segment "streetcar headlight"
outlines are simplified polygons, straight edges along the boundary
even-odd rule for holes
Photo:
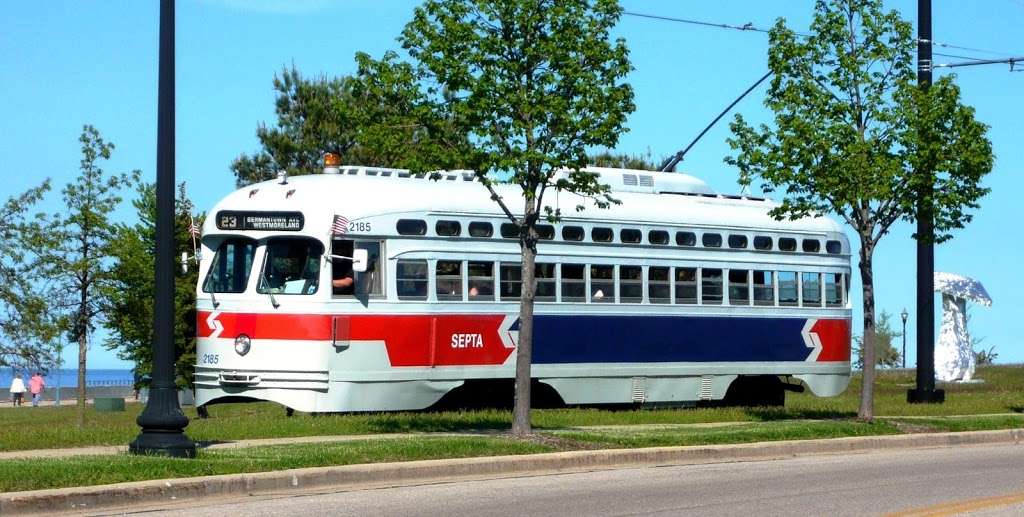
[[[234,346],[236,353],[243,356],[247,354],[251,347],[251,340],[246,334],[241,334],[235,338]]]

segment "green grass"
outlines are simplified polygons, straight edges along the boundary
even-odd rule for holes
[[[133,481],[239,473],[249,473],[309,467],[434,459],[541,453],[553,450],[551,446],[508,439],[475,437],[366,440],[341,443],[293,445],[210,451],[200,450],[196,460],[120,455],[78,457],[59,459],[0,460],[0,492],[108,484]]]
[[[187,430],[188,435],[198,441],[218,441],[258,438],[410,432],[414,433],[507,430],[512,418],[508,411],[492,410],[457,412],[410,412],[315,416],[300,414],[288,419],[279,405],[267,403],[212,406],[211,419],[197,420],[193,408],[185,408],[192,421]],[[542,430],[586,426],[611,425],[674,424],[717,422],[762,422],[799,419],[850,419],[856,416],[860,391],[859,376],[854,376],[849,389],[839,397],[819,398],[808,393],[787,393],[786,408],[724,408],[620,410],[586,409],[537,410],[533,412],[533,425]],[[0,410],[0,451],[104,445],[125,445],[139,434],[135,419],[142,408],[139,404],[128,404],[128,411],[119,413],[98,413],[88,408],[85,429],[79,430],[75,424],[76,407],[13,408]],[[985,379],[985,383],[965,385],[945,385],[947,402],[939,405],[910,405],[905,402],[906,392],[914,384],[913,371],[880,371],[876,385],[876,414],[888,416],[928,416],[1024,413],[1024,365],[979,367],[976,377]],[[1007,419],[1007,426],[1020,426]]]
[[[747,443],[771,441],[900,434],[899,429],[886,422],[867,423],[852,421],[790,421],[786,422],[756,423],[744,425],[727,425],[719,427],[682,428],[636,431],[571,431],[553,433],[561,438],[612,448],[629,448]]]

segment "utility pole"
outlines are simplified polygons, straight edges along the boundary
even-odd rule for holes
[[[157,170],[156,190],[157,212],[156,222],[153,375],[146,407],[136,421],[143,431],[129,446],[130,453],[137,454],[195,458],[196,446],[183,432],[189,421],[181,411],[175,380],[174,353],[174,255],[175,149],[175,83],[174,26],[175,0],[160,0],[158,115]]]
[[[932,206],[933,180],[921,181],[921,188],[918,193],[917,220],[917,317],[916,325],[917,351],[916,388],[907,391],[907,402],[912,403],[944,403],[944,390],[935,390],[934,358],[934,232]],[[921,89],[926,90],[932,85],[932,40],[931,0],[918,0],[918,82]],[[934,171],[926,170],[917,170],[914,174],[931,176]]]

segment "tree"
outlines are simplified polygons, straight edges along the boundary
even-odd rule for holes
[[[591,165],[598,167],[605,167],[644,170],[654,171],[658,170],[658,163],[654,162],[649,149],[646,154],[639,154],[635,155],[620,153],[615,153],[609,150],[606,150],[587,158]]]
[[[109,258],[116,227],[109,219],[109,215],[120,203],[119,191],[126,185],[138,181],[139,173],[107,175],[99,165],[100,160],[108,160],[115,145],[104,141],[99,132],[92,125],[85,125],[80,138],[82,156],[79,176],[61,190],[65,211],[54,215],[47,225],[44,234],[46,241],[41,248],[41,264],[47,277],[55,282],[58,293],[70,302],[64,308],[67,312],[66,334],[79,346],[78,369],[78,427],[84,427],[86,362],[90,334],[103,315],[103,310],[106,305],[104,285],[111,280],[112,262]]]
[[[883,309],[879,315],[875,330],[875,364],[884,368],[893,368],[901,365],[902,356],[893,344],[893,340],[902,336],[902,332],[896,332],[891,325],[891,315]],[[863,347],[863,337],[859,336],[855,338],[857,357],[854,364],[854,369],[863,369],[865,353]]]
[[[434,136],[437,125],[452,127],[452,134],[466,136],[466,140],[434,138],[439,148],[464,152],[465,161],[508,219],[518,226],[522,256],[519,342],[516,355],[515,405],[512,431],[519,436],[531,432],[529,419],[537,222],[542,216],[554,221],[561,215],[543,204],[548,191],[567,191],[604,208],[614,201],[594,174],[581,171],[587,164],[587,148],[615,146],[628,114],[634,109],[632,88],[622,80],[631,69],[624,40],[611,41],[609,33],[623,10],[612,0],[429,0],[415,10],[413,20],[408,23],[398,39],[414,63],[398,63],[392,52],[379,62],[361,56],[362,70],[378,70],[366,77],[380,78],[385,91],[407,92],[418,125]],[[495,187],[499,182],[520,187],[522,195],[506,200]],[[425,171],[444,167],[444,163],[430,164],[423,162],[416,164]]]
[[[434,120],[423,111],[423,106],[413,103],[419,93],[411,79],[412,68],[385,60],[377,62],[358,54],[359,72],[357,76],[305,78],[293,65],[274,77],[276,127],[258,126],[257,135],[263,148],[252,155],[241,154],[231,165],[238,186],[271,179],[282,169],[290,175],[312,174],[321,169],[321,156],[328,151],[342,156],[346,162],[363,165],[414,168],[424,162],[458,166],[457,153],[450,152],[451,146],[436,146],[434,138],[442,138],[451,143],[465,143],[465,136],[450,132],[455,128],[441,120]]]
[[[103,325],[112,332],[103,344],[108,350],[117,350],[120,359],[134,362],[135,377],[145,380],[152,374],[152,359],[154,288],[156,200],[155,184],[137,184],[137,198],[132,201],[139,220],[134,224],[116,224],[110,248],[114,261],[110,273],[110,281],[103,286],[106,317]],[[198,282],[198,269],[193,261],[187,272],[177,268],[175,275],[175,347],[176,367],[182,387],[192,387],[194,378],[196,322],[195,289]],[[175,218],[175,258],[184,253],[194,257],[193,237],[189,230],[191,224],[201,227],[203,216],[193,213],[195,207],[186,195],[185,184],[181,183],[178,190]]]
[[[725,160],[739,168],[741,184],[748,185],[757,177],[766,193],[781,189],[786,197],[771,213],[778,218],[798,218],[832,213],[839,216],[856,231],[860,242],[858,267],[863,287],[864,379],[858,416],[862,419],[872,420],[876,332],[872,256],[880,240],[897,220],[914,220],[921,185],[932,184],[934,195],[922,201],[934,217],[937,242],[943,242],[972,219],[967,209],[978,208],[978,200],[989,190],[980,186],[980,179],[992,169],[993,158],[986,126],[975,120],[973,109],[962,104],[952,77],[942,77],[925,92],[916,87],[912,59],[915,43],[910,26],[895,11],[883,12],[881,0],[818,0],[809,38],[801,37],[788,28],[781,18],[770,31],[769,67],[774,74],[765,105],[774,112],[774,129],[763,124],[754,129],[739,115],[731,125],[733,136],[727,141],[738,154]]]
[[[43,293],[45,282],[38,274],[39,270],[35,253],[39,236],[38,221],[27,218],[27,211],[41,199],[50,186],[48,179],[40,185],[10,198],[0,206],[0,264],[0,350],[0,366],[30,366],[41,369],[52,363],[52,344],[56,337],[53,318],[47,309],[47,301]]]

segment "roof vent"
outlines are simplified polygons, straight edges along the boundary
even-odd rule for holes
[[[652,176],[648,175],[639,175],[639,185],[645,187],[654,187],[654,180]]]
[[[622,176],[623,180],[623,184],[627,186],[637,186],[638,184],[637,175],[633,174],[623,174]]]

